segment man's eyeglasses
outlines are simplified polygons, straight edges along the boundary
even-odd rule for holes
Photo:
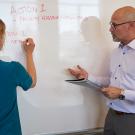
[[[119,23],[119,24],[112,22],[110,22],[110,26],[114,29],[116,29],[117,26],[129,23],[134,22],[135,22],[135,21],[127,21],[129,22]]]

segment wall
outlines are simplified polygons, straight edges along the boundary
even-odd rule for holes
[[[21,41],[28,37],[33,37],[36,44],[36,48],[34,53],[34,57],[36,65],[38,78],[37,86],[33,89],[27,92],[23,92],[21,88],[17,88],[18,94],[18,102],[20,113],[23,135],[31,135],[45,133],[63,132],[72,131],[103,126],[104,120],[106,113],[105,100],[103,96],[97,91],[83,87],[67,83],[64,80],[72,78],[66,70],[69,67],[73,67],[78,64],[82,66],[91,74],[107,76],[108,72],[108,57],[113,47],[111,39],[108,32],[108,24],[111,14],[114,9],[124,5],[129,2],[117,0],[117,2],[112,1],[100,0],[51,0],[6,0],[4,1],[0,1],[0,5],[1,11],[0,16],[5,22],[7,26],[7,36],[4,50],[1,53],[1,55],[10,59],[19,61],[25,65],[25,60],[21,45]],[[131,0],[129,4],[135,3]]]

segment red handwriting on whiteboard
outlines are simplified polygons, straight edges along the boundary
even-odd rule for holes
[[[45,4],[43,3],[41,3],[39,7],[35,4],[29,4],[25,5],[27,4],[19,5],[11,5],[10,15],[11,13],[11,15],[16,14],[20,15],[23,14],[29,14],[33,13],[31,14],[36,13],[36,14],[40,12],[45,12],[46,10]]]
[[[46,5],[45,3],[41,3],[38,5],[35,3],[22,4],[16,3],[17,4],[12,5],[14,4],[11,5],[10,13],[12,17],[12,21],[21,23],[22,21],[22,23],[27,22],[34,23],[32,22],[47,21],[54,21],[59,19],[60,20],[79,20],[83,18],[82,16],[59,16],[56,14],[57,15],[52,15],[48,14],[47,10]]]

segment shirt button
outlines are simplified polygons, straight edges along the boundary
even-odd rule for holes
[[[121,65],[117,65],[120,67],[121,67]]]
[[[125,55],[125,52],[123,52],[123,55]]]
[[[118,77],[115,77],[115,81],[117,78]]]

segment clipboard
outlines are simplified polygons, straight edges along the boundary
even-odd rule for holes
[[[90,88],[94,89],[98,89],[98,90],[103,88],[103,86],[95,83],[87,79],[72,79],[70,80],[64,80],[67,82],[74,84],[79,85]]]

